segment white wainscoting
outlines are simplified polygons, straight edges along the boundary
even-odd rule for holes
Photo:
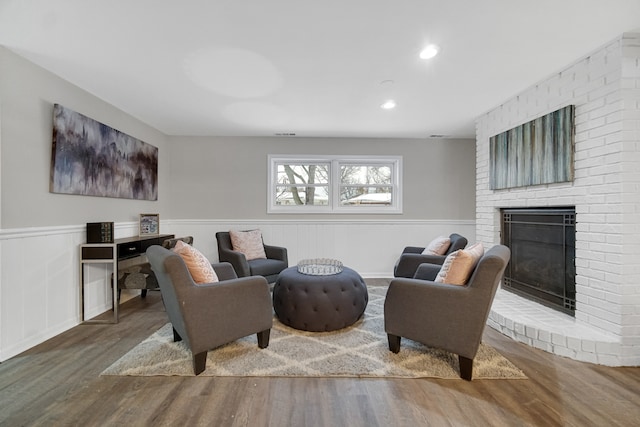
[[[45,227],[4,230],[0,232],[0,362],[10,358],[80,323],[79,246],[86,238],[85,225],[79,226]],[[111,268],[98,264],[85,267],[85,316],[89,318],[111,309],[111,293],[110,286]],[[115,233],[117,238],[138,234],[138,223],[116,224]]]
[[[85,225],[77,226],[0,230],[0,361],[6,360],[80,323],[79,298],[79,245],[85,241]],[[470,242],[475,242],[475,220],[463,220],[398,221],[392,220],[266,220],[244,221],[222,220],[166,220],[161,223],[161,233],[172,233],[177,236],[190,235],[194,237],[194,246],[200,250],[214,263],[218,260],[215,232],[233,229],[262,229],[265,243],[288,247],[289,265],[295,265],[300,259],[319,257],[336,258],[365,277],[391,277],[394,264],[403,248],[408,245],[424,246],[434,237],[457,232],[468,238]],[[89,318],[111,309],[110,266],[97,264],[85,266],[85,314]],[[138,223],[117,223],[115,227],[115,238],[138,235]]]
[[[461,221],[438,220],[434,221],[353,220],[267,220],[245,221],[219,220],[170,220],[162,231],[173,233],[177,236],[190,235],[194,237],[194,245],[212,261],[218,261],[217,246],[214,233],[234,229],[244,230],[258,228],[262,230],[264,243],[287,247],[290,265],[295,265],[299,260],[307,258],[326,257],[339,259],[347,266],[356,270],[364,277],[392,277],[393,267],[402,249],[408,245],[422,246],[428,244],[431,238],[456,232],[468,238],[471,242],[475,241],[475,220]]]

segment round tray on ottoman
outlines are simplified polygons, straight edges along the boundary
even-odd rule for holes
[[[281,322],[296,329],[317,332],[338,330],[351,325],[362,316],[368,302],[368,294],[365,282],[359,274],[350,268],[342,267],[342,271],[336,274],[324,275],[311,275],[300,273],[297,267],[291,267],[282,271],[278,277],[273,288],[273,304],[276,315]]]

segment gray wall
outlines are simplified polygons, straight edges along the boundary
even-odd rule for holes
[[[140,212],[160,213],[161,219],[299,219],[332,218],[355,219],[366,215],[317,215],[267,214],[267,154],[403,155],[404,215],[369,215],[365,217],[380,219],[458,219],[475,220],[475,140],[356,139],[316,138],[169,137],[47,71],[27,61],[5,48],[0,47],[0,229],[50,226],[79,225],[93,221],[136,222]],[[55,194],[49,192],[52,133],[52,109],[54,103],[58,103],[142,140],[159,148],[159,196],[158,202]]]
[[[161,218],[168,200],[167,187],[166,136],[114,107],[0,46],[0,176],[1,194],[0,225],[2,229],[60,225],[78,225],[94,221],[137,221],[140,212],[160,212]],[[61,104],[159,148],[159,190],[158,201],[139,201],[109,198],[54,194],[49,193],[49,182],[52,142],[52,112],[54,103]]]
[[[247,137],[168,137],[170,182],[168,214],[171,219],[296,219],[333,218],[354,219],[365,217],[383,219],[475,219],[475,140],[435,139],[370,139]],[[321,215],[267,214],[268,154],[373,155],[399,155],[403,157],[403,215],[381,215],[327,214]]]

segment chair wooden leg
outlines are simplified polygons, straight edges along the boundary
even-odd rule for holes
[[[198,375],[205,370],[206,364],[207,355],[207,351],[205,351],[200,353],[193,355],[193,367],[195,375]]]
[[[258,346],[263,349],[267,347],[269,343],[270,333],[270,329],[268,329],[257,333]]]
[[[142,289],[141,292],[141,298],[145,298],[147,294],[147,290],[146,289]]]
[[[394,353],[398,353],[400,350],[401,337],[396,335],[388,334],[387,333],[388,338],[388,342],[390,351]]]
[[[177,342],[182,341],[182,338],[175,329],[174,327],[173,329],[173,336],[174,342]]]
[[[472,380],[473,360],[462,356],[459,356],[459,362],[460,374],[461,378],[466,379],[464,380],[470,381]]]

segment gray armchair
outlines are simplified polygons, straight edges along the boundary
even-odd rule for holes
[[[419,265],[425,263],[437,264],[442,265],[447,255],[459,249],[464,249],[468,242],[466,238],[458,234],[454,233],[450,235],[451,243],[447,251],[444,255],[435,255],[421,254],[426,247],[421,247],[409,246],[405,247],[400,257],[397,261],[394,267],[394,277],[398,277],[413,278]]]
[[[199,285],[194,282],[182,258],[173,252],[157,245],[148,248],[146,254],[159,283],[165,307],[169,320],[172,324],[175,341],[184,340],[192,352],[194,373],[198,375],[206,368],[207,351],[246,336],[256,333],[259,348],[267,348],[273,320],[273,313],[269,285],[263,277],[237,278],[232,266],[227,263],[213,264],[214,269],[221,282]]]
[[[229,232],[217,232],[216,237],[220,262],[227,262],[231,264],[239,277],[256,276],[256,275],[265,277],[269,283],[274,283],[280,272],[288,267],[288,257],[287,248],[263,244],[267,259],[256,259],[248,261],[243,253],[233,250],[230,234]]]
[[[384,320],[390,351],[396,353],[400,352],[400,342],[403,337],[422,343],[430,347],[440,348],[458,355],[460,368],[460,376],[468,381],[472,380],[473,360],[479,347],[489,312],[499,283],[510,258],[510,249],[502,245],[496,245],[486,252],[477,265],[466,285],[454,285],[433,282],[441,266],[430,264],[421,265],[417,274],[421,279],[396,278],[391,281],[384,304]]]

